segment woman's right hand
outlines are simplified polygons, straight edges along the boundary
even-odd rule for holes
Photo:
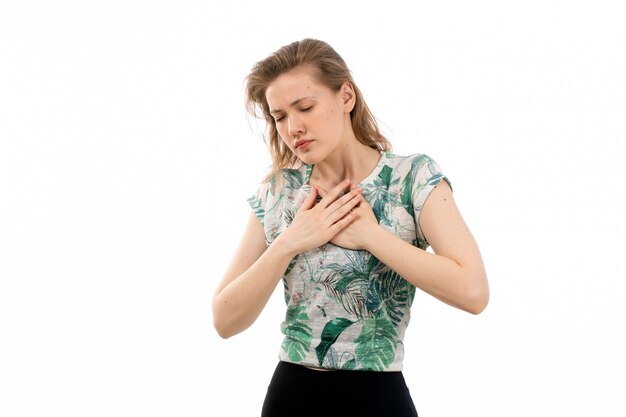
[[[313,186],[312,191],[303,202],[290,225],[280,235],[277,239],[281,241],[295,255],[309,251],[328,242],[339,232],[348,225],[355,217],[350,210],[362,201],[362,188],[356,187],[342,196],[342,192],[351,186],[349,180],[344,180],[330,191],[315,205],[315,201],[319,191]]]

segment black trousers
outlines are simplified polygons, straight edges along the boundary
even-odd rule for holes
[[[268,388],[262,411],[262,417],[306,417],[310,416],[321,417],[417,417],[417,413],[407,386],[401,372],[349,371],[344,370],[322,371],[313,370],[299,365],[280,361],[276,368]]]

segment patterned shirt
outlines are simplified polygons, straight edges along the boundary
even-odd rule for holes
[[[397,371],[402,370],[404,334],[410,319],[410,308],[417,289],[367,251],[345,249],[329,242],[316,249],[297,255],[290,263],[282,278],[287,312],[281,327],[284,337],[279,354],[279,360],[315,367],[354,370]],[[442,172],[438,164],[426,154],[401,156],[388,152],[381,152],[381,159],[372,173],[359,184],[380,225],[413,245],[425,250],[430,247],[419,226],[420,211],[430,192],[441,179],[445,179],[452,189],[450,181]],[[264,227],[266,243],[270,245],[290,224],[305,198],[312,191],[308,181],[314,165],[304,165],[298,169],[282,169],[283,186],[279,188],[275,177],[260,185],[248,202]]]

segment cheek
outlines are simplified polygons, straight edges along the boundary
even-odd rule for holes
[[[341,125],[340,113],[335,110],[336,109],[331,109],[327,114],[324,121],[326,126],[330,130],[334,130],[339,126]]]
[[[343,122],[343,116],[344,114],[342,110],[334,107],[330,109],[327,115],[327,122],[331,123],[334,126],[341,125]]]
[[[294,150],[292,146],[291,147],[292,143],[288,140],[285,140],[285,138],[289,138],[289,136],[287,132],[282,132],[281,130],[277,130],[279,135],[279,138],[285,145],[287,147],[293,152]]]
[[[329,127],[333,125],[336,115],[335,111],[332,109],[330,109],[320,118],[324,125]]]
[[[284,140],[284,138],[289,138],[288,133],[286,130],[283,126],[284,125],[276,125],[276,130],[281,139]]]

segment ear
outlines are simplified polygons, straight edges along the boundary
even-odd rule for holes
[[[349,81],[343,83],[341,89],[341,93],[345,112],[350,113],[353,109],[355,105],[356,101],[356,94],[352,85]]]

